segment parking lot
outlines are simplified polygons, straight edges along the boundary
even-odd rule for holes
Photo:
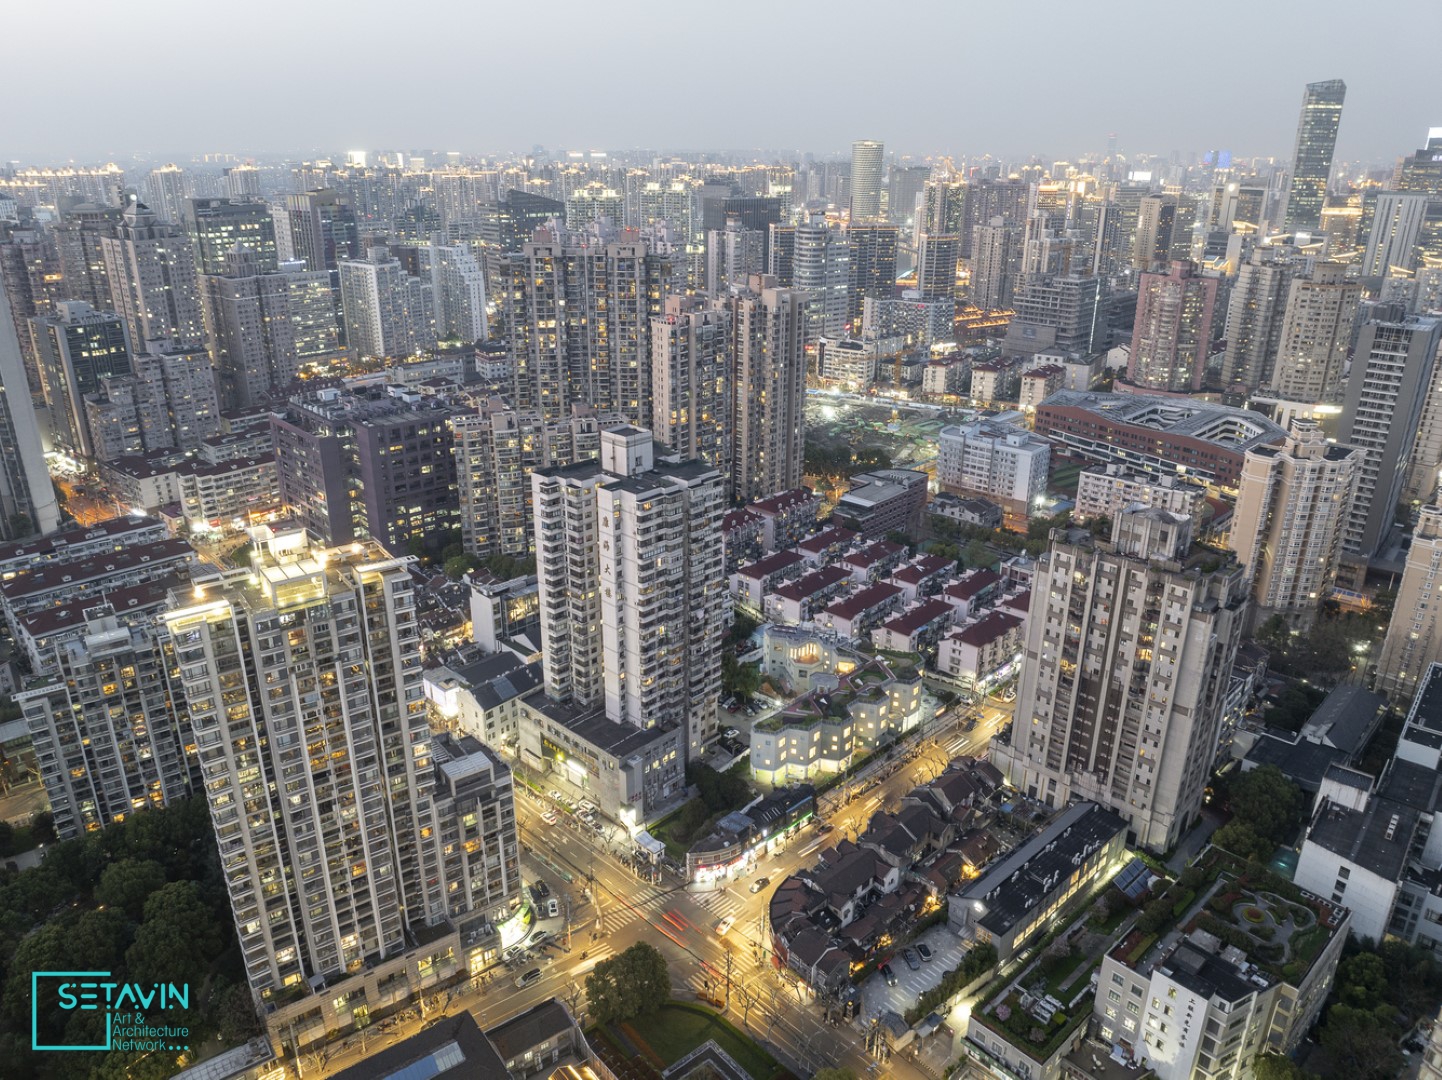
[[[862,986],[862,1008],[858,1015],[865,1023],[889,1009],[901,1015],[915,1005],[920,994],[936,986],[947,971],[957,967],[972,942],[956,937],[944,922],[926,931],[917,941],[926,943],[934,952],[932,959],[921,963],[919,970],[911,971],[898,949],[889,962],[898,982],[895,987],[889,987],[879,971],[868,978]]]

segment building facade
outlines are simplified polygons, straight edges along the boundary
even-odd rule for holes
[[[1140,279],[1128,374],[1131,381],[1142,387],[1170,392],[1200,389],[1204,381],[1214,333],[1215,310],[1218,284],[1216,279],[1196,276],[1194,264],[1179,260],[1165,273],[1143,273]]]
[[[1409,469],[1428,387],[1433,380],[1439,344],[1442,340],[1442,319],[1406,315],[1399,309],[1384,307],[1361,328],[1354,354],[1337,440],[1362,451],[1360,479],[1344,534],[1344,548],[1350,556],[1364,560],[1373,556],[1388,536]]]
[[[1014,519],[1029,517],[1035,498],[1044,492],[1050,463],[1050,446],[1046,441],[1020,428],[984,420],[942,429],[939,438],[937,481],[943,489],[959,493],[981,495],[1002,505],[1008,516]]]
[[[734,294],[731,300],[731,377],[732,496],[737,499],[751,500],[800,487],[804,457],[805,323],[807,295],[795,290],[777,288],[772,277],[753,276],[746,291]]]
[[[1013,730],[1008,741],[992,740],[992,761],[1026,795],[1058,808],[1074,797],[1090,798],[1125,817],[1137,843],[1154,850],[1168,850],[1198,813],[1215,754],[1225,692],[1245,620],[1246,598],[1242,567],[1231,563],[1206,573],[1190,564],[1191,521],[1160,509],[1123,510],[1114,520],[1111,541],[1097,541],[1080,529],[1054,530],[1050,548],[1039,564]]]
[[[1259,446],[1247,452],[1234,513],[1229,546],[1246,568],[1252,587],[1254,627],[1274,615],[1281,615],[1300,630],[1311,624],[1333,585],[1342,552],[1342,531],[1349,519],[1360,470],[1361,450],[1328,442],[1312,421],[1294,421],[1290,436],[1282,446]]]
[[[695,754],[715,732],[720,682],[720,653],[728,601],[721,573],[724,487],[720,472],[700,461],[678,462],[657,460],[651,433],[625,425],[602,433],[600,461],[534,471],[531,478],[547,696],[580,709],[603,707],[608,721],[639,728],[664,727],[684,730],[683,753]]]

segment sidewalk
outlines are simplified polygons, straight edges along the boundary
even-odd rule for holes
[[[1222,825],[1222,818],[1212,810],[1203,809],[1201,822],[1182,838],[1172,856],[1165,865],[1172,874],[1179,874],[1191,860],[1195,858],[1209,842],[1212,834]]]

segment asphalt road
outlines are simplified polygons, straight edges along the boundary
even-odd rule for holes
[[[718,890],[692,890],[671,875],[654,885],[625,864],[600,837],[578,825],[543,822],[544,801],[517,784],[517,820],[522,840],[524,880],[545,879],[556,896],[570,900],[569,928],[565,917],[540,922],[562,942],[559,948],[544,950],[541,979],[523,990],[514,986],[515,971],[497,967],[488,983],[453,991],[425,1014],[363,1039],[356,1035],[330,1049],[324,1063],[312,1062],[306,1076],[324,1077],[417,1032],[433,1017],[467,1008],[485,1029],[555,996],[577,1013],[585,1012],[584,978],[596,964],[643,940],[654,945],[666,956],[675,987],[720,1002],[729,1019],[752,1034],[803,1078],[826,1066],[850,1067],[859,1076],[881,1073],[904,1080],[930,1080],[930,1075],[902,1056],[880,1065],[866,1053],[860,1025],[882,1007],[906,1006],[898,992],[911,999],[939,979],[948,965],[940,956],[913,974],[897,956],[898,974],[906,973],[906,986],[891,994],[877,975],[863,989],[864,1014],[853,1024],[829,1024],[790,974],[778,972],[770,965],[764,913],[772,891],[787,875],[812,862],[819,847],[844,835],[855,838],[877,810],[896,805],[907,790],[936,776],[953,757],[983,753],[988,739],[1010,717],[1010,707],[988,699],[974,731],[963,734],[952,722],[911,750],[888,776],[829,814],[836,831],[824,838],[809,829],[777,854],[763,859],[752,877]],[[748,886],[762,876],[769,884],[754,894]],[[715,931],[727,917],[733,922],[724,938]]]

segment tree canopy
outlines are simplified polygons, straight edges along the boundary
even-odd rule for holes
[[[208,811],[202,799],[188,799],[164,809],[145,810],[99,832],[50,846],[43,863],[20,872],[0,872],[0,1060],[4,1074],[48,1079],[80,1075],[147,1080],[171,1075],[179,1066],[179,1054],[121,1051],[48,1054],[31,1051],[30,980],[34,970],[109,970],[119,981],[188,983],[192,988],[191,1008],[183,1013],[166,1013],[166,1021],[191,1027],[192,1046],[218,1035],[226,1045],[236,1045],[257,1032],[258,1024],[244,979]],[[42,1009],[37,1020],[47,1032],[77,1046],[104,1040],[94,1028],[102,1013]]]
[[[655,1013],[669,1000],[671,989],[670,977],[664,957],[653,945],[639,941],[617,956],[599,963],[586,980],[586,991],[592,1017],[596,1023],[607,1024],[628,1021]]]
[[[1277,843],[1283,842],[1298,823],[1303,805],[1301,790],[1275,766],[1265,765],[1258,768],[1235,775],[1228,786],[1228,795],[1235,819],[1246,823],[1261,838]]]

